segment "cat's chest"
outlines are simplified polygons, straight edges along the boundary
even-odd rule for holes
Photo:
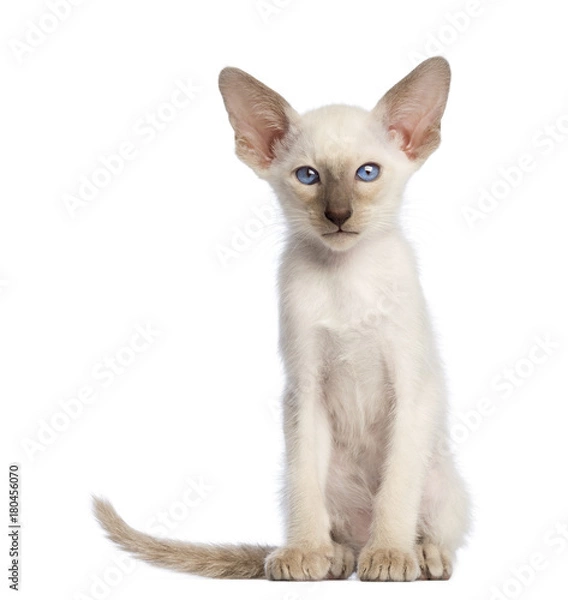
[[[329,337],[345,343],[354,342],[360,342],[367,338],[374,338],[380,331],[380,323],[385,314],[385,299],[388,295],[382,288],[386,289],[387,284],[382,282],[372,273],[361,270],[361,272],[334,275],[328,278],[319,289],[319,296],[320,302],[314,304],[313,324],[315,328],[326,333]]]
[[[382,294],[377,279],[354,277],[331,282],[331,287],[325,295],[325,302],[321,304],[319,314],[314,320],[314,333],[317,339],[324,383],[325,402],[330,414],[339,424],[333,434],[340,439],[359,439],[367,429],[370,423],[375,423],[377,416],[385,405],[383,392],[385,379],[383,355],[385,350],[384,331],[384,314],[381,298]]]

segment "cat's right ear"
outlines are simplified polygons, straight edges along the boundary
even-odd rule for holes
[[[283,97],[247,73],[237,68],[227,67],[221,71],[219,78],[219,86],[230,121],[235,133],[236,152],[238,157],[260,175],[269,167],[275,157],[279,143],[289,131],[292,122],[297,114]]]
[[[422,62],[409,74],[386,93],[372,111],[382,122],[389,135],[405,153],[410,160],[421,164],[440,144],[440,125],[447,101],[451,75],[448,62],[443,57],[433,57]]]

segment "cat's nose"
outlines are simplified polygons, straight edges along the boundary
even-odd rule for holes
[[[352,210],[348,208],[342,209],[329,209],[324,212],[325,217],[330,221],[339,227],[347,221],[352,215]]]

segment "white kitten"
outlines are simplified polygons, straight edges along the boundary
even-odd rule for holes
[[[283,399],[286,448],[287,541],[282,548],[254,546],[207,546],[156,539],[131,529],[105,500],[95,500],[96,515],[112,540],[146,561],[187,572],[217,577],[263,577],[290,580],[312,580],[348,577],[356,567],[362,580],[448,579],[455,554],[468,529],[468,499],[451,457],[446,451],[446,398],[443,379],[411,248],[401,234],[396,218],[406,182],[439,144],[441,119],[448,94],[450,75],[448,63],[440,57],[426,60],[387,93],[371,111],[343,105],[329,106],[299,116],[282,97],[240,69],[226,68],[220,74],[220,87],[235,135],[237,155],[276,190],[290,229],[280,271],[281,350],[288,379]]]

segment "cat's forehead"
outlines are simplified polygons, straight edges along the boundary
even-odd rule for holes
[[[338,177],[345,168],[359,161],[369,161],[377,158],[376,154],[384,147],[381,138],[380,127],[369,111],[359,107],[344,105],[332,105],[316,109],[302,115],[301,125],[302,129],[301,144],[307,159],[311,160],[320,167],[324,166]]]

